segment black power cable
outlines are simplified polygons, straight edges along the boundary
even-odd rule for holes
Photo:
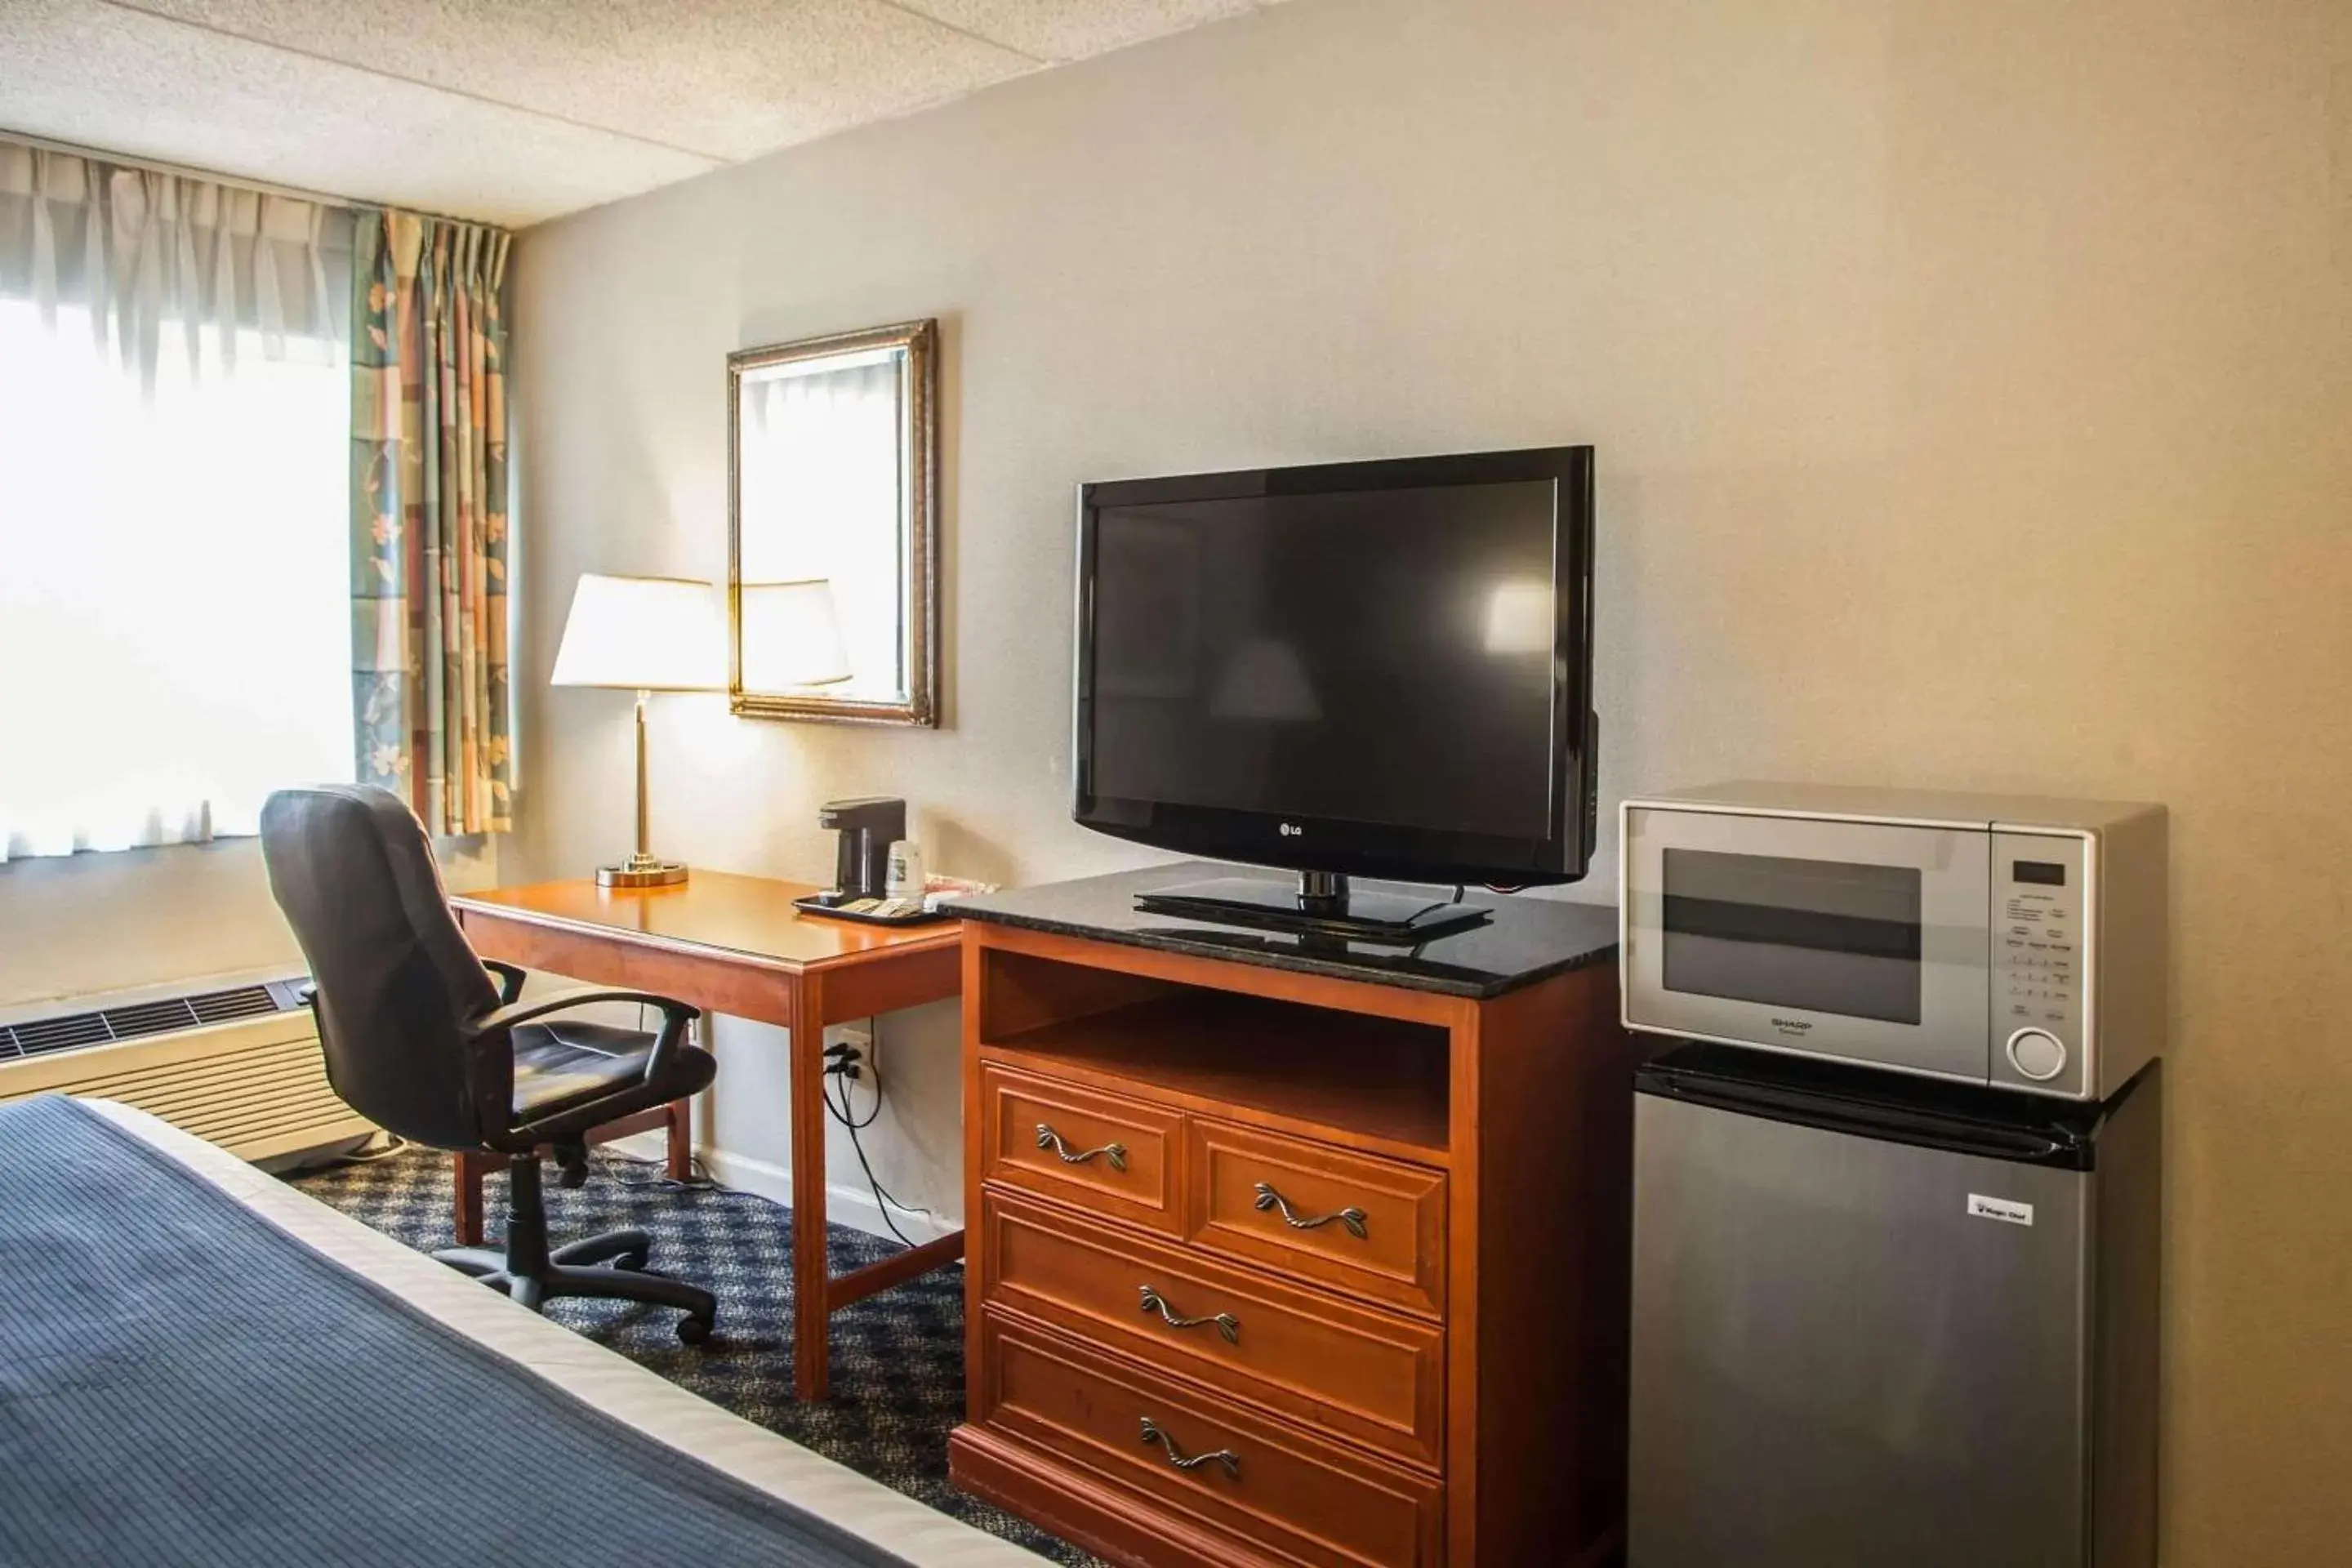
[[[689,1174],[684,1181],[668,1176],[666,1158],[646,1158],[613,1152],[606,1146],[592,1145],[589,1152],[600,1173],[617,1186],[636,1189],[665,1189],[677,1191],[721,1190],[698,1153],[689,1157]]]
[[[882,1080],[877,1068],[874,1068],[874,1108],[862,1121],[856,1117],[848,1084],[864,1077],[864,1069],[873,1065],[851,1046],[838,1045],[827,1047],[824,1100],[828,1114],[848,1131],[854,1152],[872,1191],[885,1226],[897,1239],[909,1247],[918,1245],[897,1226],[891,1212],[893,1208],[935,1219],[930,1211],[898,1201],[878,1182],[859,1134],[879,1118],[882,1100]],[[831,1085],[836,1079],[842,1081],[839,1105],[835,1105]]]
[[[305,1175],[323,1173],[370,1165],[404,1156],[421,1146],[395,1134],[372,1132],[362,1143],[348,1152],[331,1158],[299,1165],[296,1169]],[[392,1141],[382,1147],[371,1147],[379,1134]]]

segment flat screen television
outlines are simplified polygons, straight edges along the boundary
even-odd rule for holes
[[[1595,725],[1591,708],[1593,449],[1567,447],[1086,484],[1080,490],[1075,721],[1075,820],[1094,829],[1168,850],[1300,871],[1297,889],[1258,879],[1218,889],[1269,917],[1244,924],[1328,923],[1353,935],[1385,928],[1425,937],[1433,910],[1415,923],[1346,887],[1349,875],[1435,884],[1536,885],[1580,879],[1595,844]]]

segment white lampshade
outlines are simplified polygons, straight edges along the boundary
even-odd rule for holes
[[[613,576],[590,574],[580,576],[551,677],[551,685],[678,691],[723,691],[727,682],[725,602],[719,589],[711,583],[678,579]]]
[[[830,582],[820,578],[797,581],[742,584],[740,589],[741,640],[740,686],[750,692],[777,692],[793,688],[834,683],[848,679],[852,672],[841,635]]]

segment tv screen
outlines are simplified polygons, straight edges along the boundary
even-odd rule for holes
[[[1554,882],[1581,875],[1588,852],[1590,447],[1318,467],[1087,486],[1082,493],[1077,818],[1087,825],[1169,848],[1288,867],[1441,881]]]

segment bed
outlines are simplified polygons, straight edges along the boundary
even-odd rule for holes
[[[0,1107],[0,1563],[223,1563],[559,1561],[587,1565],[699,1561],[803,1568],[1014,1568],[1045,1561],[917,1503],[701,1399],[202,1142],[128,1106],[48,1097]]]

